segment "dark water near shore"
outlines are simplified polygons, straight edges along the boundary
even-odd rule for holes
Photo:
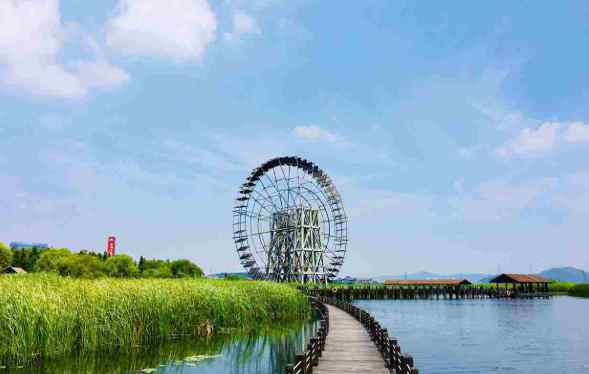
[[[207,374],[228,373],[241,374],[264,373],[283,373],[286,365],[292,362],[296,353],[301,352],[317,329],[316,322],[301,322],[296,324],[285,325],[246,334],[234,332],[200,340],[188,339],[172,341],[153,347],[136,350],[130,353],[90,354],[41,361],[30,367],[14,368],[0,368],[0,374],[5,373],[37,374],[44,373],[159,373]]]
[[[549,299],[517,300],[390,300],[358,301],[357,305],[366,309],[388,330],[390,335],[398,338],[403,351],[412,354],[420,373],[432,374],[463,373],[528,373],[532,374],[573,373],[589,373],[589,300],[564,296]]]

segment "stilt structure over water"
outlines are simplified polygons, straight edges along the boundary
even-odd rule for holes
[[[552,281],[541,276],[530,274],[511,274],[503,273],[490,280],[490,282],[495,284],[497,289],[499,289],[501,283],[507,293],[511,294],[515,297],[520,295],[547,294],[549,290],[548,284],[552,282]]]
[[[382,299],[479,299],[502,298],[534,298],[539,297],[544,298],[550,296],[548,285],[551,281],[545,278],[538,276],[510,274],[502,274],[491,280],[497,285],[474,285],[465,279],[423,280],[386,280],[383,285],[370,285],[358,287],[354,286],[312,289],[307,292],[312,296],[331,297],[341,300]]]

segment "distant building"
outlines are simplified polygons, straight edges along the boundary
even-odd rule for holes
[[[357,278],[349,276],[347,276],[342,278],[338,278],[334,280],[334,283],[343,284],[353,284],[358,283],[367,284],[376,283],[373,279],[369,278]]]
[[[25,270],[19,267],[17,267],[9,266],[2,271],[2,273],[7,274],[18,274],[27,273]]]
[[[30,249],[34,248],[41,249],[48,249],[49,245],[46,243],[33,243],[15,242],[11,242],[10,244],[10,248],[14,250],[25,249]]]

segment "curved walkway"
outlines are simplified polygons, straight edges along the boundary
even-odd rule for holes
[[[326,374],[343,373],[390,373],[385,367],[383,358],[371,340],[367,332],[361,323],[345,312],[331,305],[326,305],[329,312],[329,319],[330,327],[326,342],[325,348],[318,362],[318,366],[313,369],[313,373]]]

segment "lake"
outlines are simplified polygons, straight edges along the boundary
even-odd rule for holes
[[[238,332],[228,333],[206,339],[180,339],[144,349],[138,349],[129,353],[93,354],[77,355],[38,362],[31,367],[17,368],[5,368],[5,372],[28,373],[53,373],[57,374],[78,373],[151,373],[166,374],[170,373],[197,374],[210,374],[227,373],[242,374],[265,373],[283,373],[287,364],[292,363],[296,353],[300,353],[318,328],[318,322],[301,322],[293,324],[275,327],[245,334]],[[0,365],[0,373],[4,372]]]
[[[417,368],[424,374],[471,373],[532,373],[536,374],[569,373],[589,373],[589,300],[564,296],[559,296],[548,299],[441,300],[381,300],[359,301],[354,303],[369,312],[388,330],[390,335],[398,338],[403,351],[412,354]]]

